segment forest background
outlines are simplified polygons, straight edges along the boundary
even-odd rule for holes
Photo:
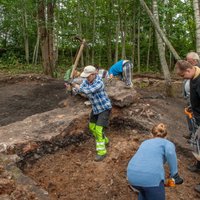
[[[130,59],[134,64],[134,71],[139,73],[146,72],[163,72],[165,77],[170,83],[170,74],[173,70],[176,60],[182,58],[184,59],[186,54],[191,51],[195,51],[200,55],[200,0],[86,0],[0,0],[0,71],[13,73],[36,72],[42,73],[56,77],[61,76],[73,63],[81,43],[73,38],[79,37],[86,40],[86,44],[82,55],[79,62],[79,68],[91,64],[106,69],[120,59]]]

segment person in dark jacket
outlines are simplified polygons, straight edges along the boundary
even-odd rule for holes
[[[193,115],[193,116],[195,120],[195,126],[196,130],[193,134],[191,138],[191,145],[193,150],[193,154],[196,159],[196,163],[193,165],[188,167],[189,170],[193,172],[200,172],[200,69],[198,66],[194,66],[190,63],[188,61],[182,60],[178,60],[175,66],[177,74],[185,79],[190,79],[190,102]],[[195,187],[196,191],[200,192],[200,184]]]
[[[190,112],[189,113],[191,112],[190,95],[190,79],[184,79],[183,84],[183,94],[185,101],[186,99],[187,105],[186,110]],[[200,67],[200,60],[199,55],[195,52],[189,52],[186,56],[186,61],[188,61],[191,65],[195,66]],[[186,120],[187,118],[189,132],[188,133],[183,135],[183,137],[187,139],[190,144],[191,137],[194,130],[193,118],[192,120],[189,115],[186,115]]]

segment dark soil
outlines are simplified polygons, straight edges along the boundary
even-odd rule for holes
[[[66,94],[64,84],[62,80],[55,80],[48,78],[36,77],[33,75],[31,75],[26,78],[27,79],[18,77],[10,79],[10,81],[6,79],[6,81],[1,81],[0,88],[0,126],[4,126],[11,123],[22,120],[31,115],[44,112],[50,110],[55,109],[60,101],[66,98]]]
[[[61,150],[53,154],[46,155],[24,170],[26,174],[36,181],[39,186],[47,190],[52,200],[60,199],[63,200],[102,200],[106,199],[113,200],[118,200],[137,199],[137,195],[129,190],[126,178],[126,173],[127,163],[134,154],[141,142],[149,136],[139,129],[132,129],[129,127],[120,127],[114,126],[110,127],[107,134],[111,141],[108,150],[108,155],[103,162],[94,162],[95,150],[93,137],[85,142],[75,144]],[[177,95],[172,98],[165,97],[163,90],[163,82],[159,79],[155,84],[151,84],[147,86],[136,85],[138,91],[143,97],[139,102],[145,105],[156,114],[156,117],[149,117],[146,109],[139,113],[140,117],[144,114],[152,121],[152,124],[156,122],[163,122],[167,124],[169,131],[169,139],[173,141],[176,145],[180,175],[184,178],[184,184],[173,188],[166,188],[166,199],[171,200],[177,199],[180,200],[191,200],[200,199],[200,196],[194,190],[194,186],[200,182],[200,174],[191,173],[187,170],[187,166],[193,163],[194,159],[188,147],[187,141],[183,138],[183,134],[187,133],[187,126],[183,110],[185,103],[181,96]],[[26,80],[12,83],[6,82],[0,84],[0,125],[4,126],[11,123],[22,120],[31,115],[53,109],[57,107],[59,102],[66,98],[65,90],[62,81],[49,79],[41,80]],[[133,111],[134,106],[127,108],[127,112]],[[178,87],[180,93],[181,83]]]

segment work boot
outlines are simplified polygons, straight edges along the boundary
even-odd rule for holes
[[[199,184],[195,186],[195,191],[196,191],[200,193],[200,182]]]
[[[103,160],[106,156],[106,154],[104,155],[99,155],[97,154],[95,158],[95,161],[98,162]]]
[[[194,165],[188,166],[188,169],[192,172],[200,172],[200,161],[197,161]]]

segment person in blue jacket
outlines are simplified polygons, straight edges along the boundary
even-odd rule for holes
[[[127,60],[120,60],[110,67],[109,71],[108,71],[110,79],[111,78],[113,78],[113,76],[121,76],[121,77],[125,83],[126,84],[125,88],[131,88],[133,87],[132,80],[132,71],[133,65],[131,61]]]
[[[179,177],[177,163],[177,158],[174,144],[165,138],[167,135],[167,131],[166,127],[163,123],[159,123],[161,124],[155,125],[152,129],[152,138],[145,141],[141,144],[139,148],[135,154],[131,159],[128,164],[127,171],[127,175],[128,181],[133,187],[139,191],[139,195],[138,200],[165,200],[165,191],[164,184],[165,176],[164,163],[168,163],[170,170],[170,177],[174,179],[175,184],[183,184],[183,179]]]

